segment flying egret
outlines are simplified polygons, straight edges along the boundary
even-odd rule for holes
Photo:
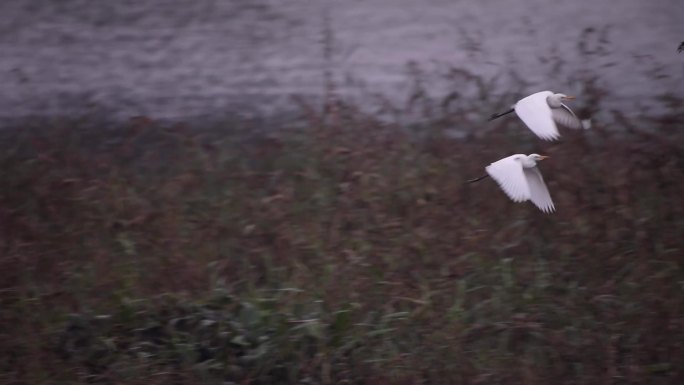
[[[489,176],[495,180],[506,194],[515,202],[521,202],[529,200],[543,212],[548,213],[555,211],[554,205],[544,181],[541,173],[537,167],[536,163],[549,157],[537,154],[524,155],[526,154],[515,154],[492,163],[485,168],[487,175],[468,181],[470,183],[481,180]]]
[[[564,100],[571,100],[575,98],[561,93],[554,93],[550,91],[541,91],[523,98],[513,105],[510,110],[502,113],[492,115],[488,120],[490,121],[515,111],[522,121],[539,137],[544,140],[554,140],[558,139],[560,135],[557,128],[556,123],[571,128],[578,129],[582,128],[586,129],[590,128],[590,120],[581,120],[574,114],[570,108],[563,103]]]

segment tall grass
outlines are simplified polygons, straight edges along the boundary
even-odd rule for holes
[[[304,128],[275,127],[263,135],[248,135],[235,124],[203,129],[164,125],[142,118],[105,131],[92,122],[64,122],[3,132],[0,157],[0,378],[5,383],[189,383],[556,384],[680,383],[684,378],[684,273],[682,263],[684,231],[684,145],[682,100],[667,99],[674,107],[667,116],[626,119],[616,112],[613,126],[598,123],[588,132],[565,131],[561,143],[540,143],[512,117],[484,125],[481,120],[502,103],[482,91],[483,109],[443,100],[436,104],[417,91],[402,111],[423,111],[428,123],[406,127],[381,121],[335,100],[334,119],[303,108]],[[512,153],[534,151],[552,156],[541,165],[558,211],[548,216],[529,204],[511,203],[491,180],[468,186],[464,181],[482,174],[484,165]],[[464,134],[458,139],[445,138],[444,131],[456,127]],[[474,82],[484,90],[492,85]]]

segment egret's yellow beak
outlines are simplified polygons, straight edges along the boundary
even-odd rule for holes
[[[574,96],[566,96],[562,98],[567,99],[572,100],[577,98]]]
[[[540,160],[545,160],[543,159],[551,158],[549,156],[541,155],[540,156]]]

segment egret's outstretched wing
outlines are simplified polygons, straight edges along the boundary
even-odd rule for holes
[[[560,108],[555,108],[551,109],[552,113],[552,117],[555,122],[565,127],[576,129],[589,128],[589,125],[583,121],[580,120],[569,107],[562,103]]]
[[[520,154],[507,157],[492,163],[485,168],[487,172],[499,185],[506,194],[515,202],[522,202],[530,199],[530,190],[528,186],[527,179],[523,172],[522,163],[517,159]]]
[[[552,113],[547,101],[547,97],[553,93],[549,91],[542,91],[526,97],[517,102],[515,106],[516,113],[525,124],[540,138],[546,140],[555,140],[560,136],[556,125],[552,117]]]
[[[537,167],[535,167],[522,169],[526,178],[530,193],[530,199],[541,211],[548,213],[555,211],[554,205],[540,171]]]

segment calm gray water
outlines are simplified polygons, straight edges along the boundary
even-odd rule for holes
[[[542,0],[450,0],[270,0],[192,1],[146,0],[103,2],[88,0],[2,0],[0,10],[0,120],[34,116],[66,116],[93,113],[121,119],[142,114],[156,118],[188,120],[236,113],[242,116],[284,113],[293,107],[292,95],[299,95],[313,103],[320,103],[327,68],[341,95],[371,105],[369,94],[383,95],[401,105],[412,88],[406,64],[413,61],[424,73],[426,88],[437,97],[453,90],[460,85],[442,81],[450,68],[462,68],[485,78],[513,71],[519,74],[530,92],[546,89],[582,96],[581,77],[596,74],[600,85],[612,89],[607,105],[627,111],[656,106],[655,96],[667,93],[684,94],[684,56],[675,50],[684,37],[684,4],[679,0],[580,0],[553,2]],[[586,55],[580,55],[579,42],[583,42]],[[325,54],[325,35],[331,49]]]

